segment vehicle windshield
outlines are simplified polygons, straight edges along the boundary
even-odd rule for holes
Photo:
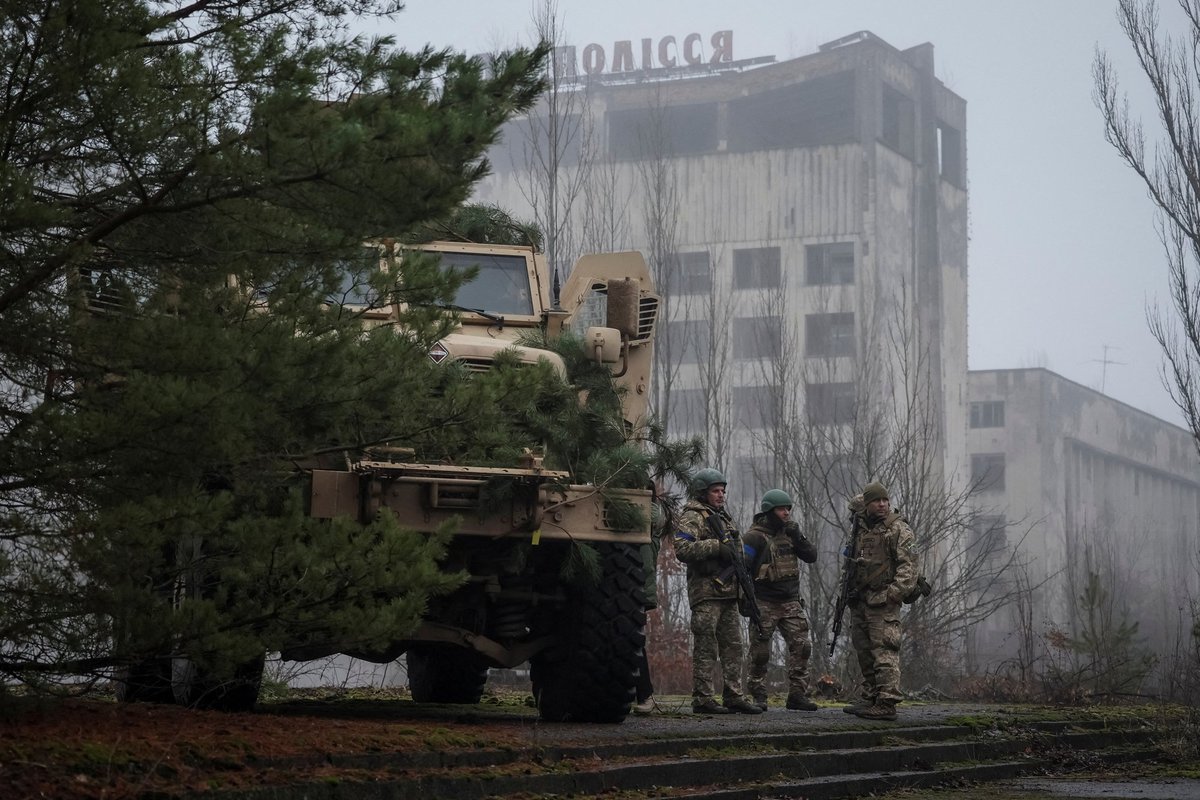
[[[467,309],[478,309],[501,315],[530,315],[534,313],[527,260],[521,256],[468,253],[439,252],[442,266],[463,270],[477,266],[478,272],[475,278],[461,287],[453,303],[457,307]]]

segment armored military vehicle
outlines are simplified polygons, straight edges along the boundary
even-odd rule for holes
[[[620,722],[630,709],[644,636],[643,569],[638,548],[649,541],[650,491],[639,489],[613,490],[571,483],[570,474],[546,469],[535,450],[508,468],[418,463],[403,449],[382,448],[367,452],[344,468],[312,470],[311,514],[317,518],[354,517],[366,522],[386,508],[407,528],[431,532],[452,518],[459,521],[443,566],[470,576],[458,590],[432,600],[420,628],[380,652],[349,652],[351,656],[386,664],[405,653],[412,696],[419,702],[477,703],[490,667],[529,665],[533,693],[543,719]],[[624,391],[623,414],[630,426],[645,415],[659,299],[643,257],[635,252],[583,256],[575,265],[556,302],[550,272],[542,255],[529,247],[436,243],[419,247],[439,256],[444,267],[477,269],[477,276],[462,287],[452,305],[460,318],[456,329],[432,347],[428,356],[436,362],[459,362],[470,370],[487,371],[501,350],[515,351],[522,362],[547,361],[563,372],[559,355],[518,343],[522,334],[541,327],[551,339],[569,327],[582,335],[588,354],[609,367]],[[571,548],[584,544],[599,555],[600,577],[594,581],[566,578],[563,567]],[[510,502],[499,512],[481,506],[484,488],[497,480],[511,483]],[[643,529],[627,530],[609,510],[615,500],[640,508]],[[301,661],[330,653],[299,646],[282,654]],[[367,310],[366,315],[385,322],[392,312],[387,307]]]

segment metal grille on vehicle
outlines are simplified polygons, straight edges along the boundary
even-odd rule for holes
[[[468,356],[466,357],[460,357],[455,360],[460,363],[468,370],[474,372],[486,372],[491,370],[493,366],[493,361],[490,357]]]
[[[657,296],[641,296],[639,300],[638,323],[638,331],[635,341],[649,340],[654,331],[660,302]],[[592,291],[598,294],[607,296],[607,283],[600,281],[592,283]]]

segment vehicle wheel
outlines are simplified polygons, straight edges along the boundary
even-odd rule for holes
[[[572,721],[619,724],[628,714],[635,696],[635,686],[644,643],[645,611],[643,605],[644,570],[639,548],[622,544],[597,544],[596,549],[602,558],[603,574],[598,586],[574,586],[558,630],[558,643],[531,659],[531,679],[541,718],[551,721]]]
[[[165,704],[172,704],[176,702],[172,685],[172,662],[170,657],[160,657],[147,659],[118,670],[112,678],[116,688],[116,697],[119,702],[145,702]]]
[[[176,659],[173,674],[176,701],[183,705],[194,708],[234,712],[243,712],[252,710],[256,704],[263,676],[265,656],[260,656],[238,666],[231,678],[217,679],[198,670],[194,662],[187,659]]]
[[[409,687],[414,701],[421,703],[477,704],[481,699],[487,676],[488,666],[483,657],[472,651],[453,646],[416,644],[410,647],[407,653],[408,677]]]

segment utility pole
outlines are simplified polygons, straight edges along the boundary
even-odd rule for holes
[[[1105,389],[1107,369],[1108,365],[1123,365],[1127,362],[1121,362],[1110,360],[1108,356],[1110,350],[1121,349],[1118,347],[1112,346],[1106,344],[1102,345],[1103,351],[1103,357],[1100,359],[1093,359],[1093,363],[1100,363],[1102,366],[1102,375],[1100,387],[1100,392],[1104,393]]]

